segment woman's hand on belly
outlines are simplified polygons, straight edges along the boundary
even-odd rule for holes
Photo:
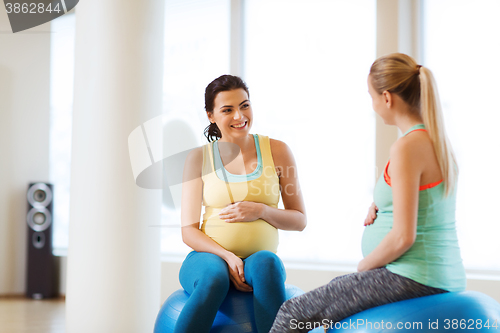
[[[257,220],[261,218],[263,210],[263,204],[249,201],[242,201],[231,204],[227,206],[219,212],[219,218],[227,222],[249,222]]]
[[[374,223],[374,222],[377,217],[378,208],[375,204],[374,201],[371,206],[369,208],[367,216],[364,222],[364,226],[370,225]]]
[[[233,283],[237,290],[245,292],[252,292],[253,290],[251,286],[246,283],[244,275],[244,265],[243,260],[230,252],[225,259],[228,266],[230,275],[230,279]]]

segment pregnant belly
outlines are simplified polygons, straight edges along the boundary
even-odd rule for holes
[[[228,223],[218,218],[212,218],[203,222],[201,230],[208,236],[220,245],[227,250],[232,252],[240,258],[245,258],[258,251],[267,250],[276,253],[279,241],[278,230],[273,226],[261,219],[250,222],[238,222]]]
[[[384,218],[383,216],[379,215],[373,224],[366,227],[365,228],[362,238],[362,253],[364,257],[365,257],[375,249],[387,234],[392,228],[392,217],[388,218]]]

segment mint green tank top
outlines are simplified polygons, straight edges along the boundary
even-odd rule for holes
[[[448,196],[444,197],[444,182],[438,182],[433,184],[425,185],[420,187],[419,196],[417,224],[417,233],[415,242],[410,249],[397,259],[385,267],[392,272],[404,276],[425,285],[454,292],[466,290],[466,278],[458,243],[455,222],[456,193],[452,193]],[[385,172],[379,179],[374,190],[374,201],[379,210],[375,222],[365,228],[362,240],[362,252],[365,257],[373,251],[392,228],[393,222],[393,196],[389,178]],[[424,126],[420,124],[411,128],[404,135],[416,130],[423,130]]]

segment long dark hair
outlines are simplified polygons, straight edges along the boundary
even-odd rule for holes
[[[218,93],[224,91],[228,91],[237,89],[241,89],[245,90],[249,97],[249,92],[248,88],[243,80],[239,77],[231,75],[222,75],[214,80],[206,87],[205,94],[205,109],[207,113],[212,113],[214,108],[214,101]],[[215,123],[212,123],[204,129],[204,134],[209,142],[217,140],[222,137],[220,130]]]

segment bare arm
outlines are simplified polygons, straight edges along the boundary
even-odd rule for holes
[[[235,255],[218,244],[205,234],[199,229],[201,210],[203,185],[201,177],[201,173],[203,154],[202,149],[199,148],[192,151],[188,156],[185,163],[183,177],[181,211],[182,238],[185,243],[194,250],[198,252],[208,252],[219,256],[228,264],[231,280],[235,284],[236,288],[242,291],[252,291],[251,287],[245,283],[244,274],[244,268],[242,260]]]
[[[384,238],[378,246],[358,264],[358,271],[363,271],[385,266],[398,258],[408,250],[414,243],[416,236],[418,206],[419,188],[420,180],[422,173],[422,159],[416,154],[412,154],[411,142],[401,141],[395,143],[391,150],[390,172],[393,197],[393,226],[391,230]]]
[[[284,209],[279,209],[264,205],[261,218],[277,228],[285,230],[297,230],[302,231],[306,226],[307,222],[304,203],[298,177],[296,163],[291,150],[285,143],[277,140],[271,140],[271,148],[275,165],[280,170],[280,186]]]
[[[234,203],[220,211],[219,217],[227,222],[246,222],[260,219],[264,220],[278,229],[289,230],[303,230],[307,224],[304,204],[297,174],[296,164],[292,153],[289,147],[283,142],[276,140],[271,140],[271,148],[275,165],[280,170],[280,178],[279,178],[283,203],[285,209],[279,209],[260,203],[245,201]]]

